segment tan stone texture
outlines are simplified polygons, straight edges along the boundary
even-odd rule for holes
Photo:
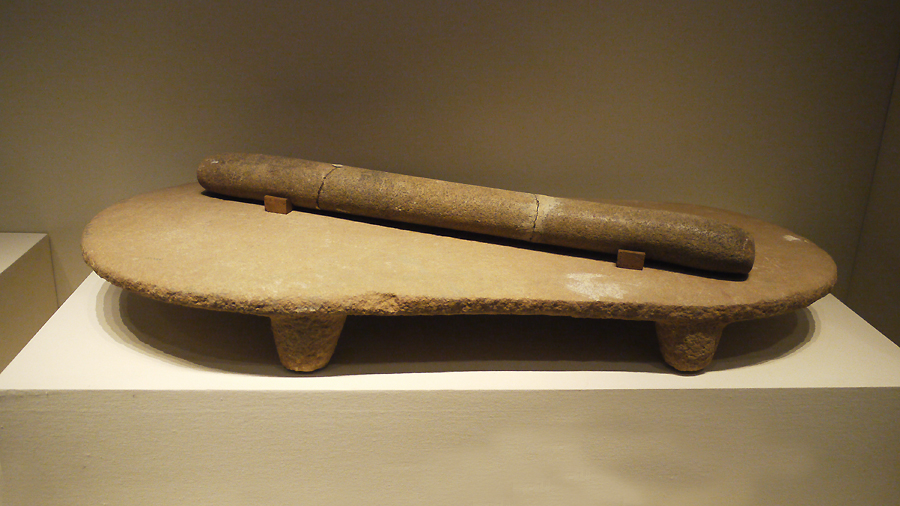
[[[656,322],[657,337],[659,342],[660,350],[666,362],[681,371],[697,371],[706,367],[712,360],[726,322],[715,319],[705,319],[703,320],[672,320]]]
[[[349,214],[438,227],[522,240],[528,240],[532,237],[535,223],[534,210],[537,204],[533,195],[497,189],[349,167],[342,167],[333,172],[324,180],[318,202],[318,209],[341,212]]]
[[[337,165],[264,155],[226,154],[205,159],[198,170],[198,181],[208,190],[233,197],[262,199],[263,195],[284,195],[296,206],[484,234],[507,238],[613,254],[622,249],[644,252],[648,258],[688,267],[722,272],[746,274],[753,266],[755,255],[753,236],[743,229],[709,218],[667,210],[642,208],[551,197]]]
[[[300,372],[309,372],[322,368],[330,361],[335,349],[347,315],[339,314],[323,314],[313,313],[299,317],[291,315],[287,316],[281,315],[271,317],[271,326],[277,349],[283,363],[288,369]]]
[[[690,213],[741,227],[754,235],[756,242],[756,263],[748,276],[711,275],[648,261],[643,271],[616,268],[614,256],[571,253],[560,249],[486,238],[480,235],[436,233],[367,220],[346,219],[338,215],[298,210],[285,215],[266,212],[261,204],[211,196],[195,183],[133,197],[101,212],[85,229],[82,243],[85,260],[102,277],[119,286],[159,300],[189,306],[270,316],[305,318],[312,316],[454,314],[538,314],[667,322],[660,333],[662,342],[667,328],[683,327],[681,351],[664,352],[674,367],[689,371],[706,365],[719,336],[691,330],[691,325],[709,329],[736,321],[766,317],[802,308],[830,292],[837,269],[829,256],[811,242],[780,227],[734,213],[691,205],[629,203],[638,207]],[[706,336],[706,344],[695,345],[693,335]],[[288,367],[291,357],[282,357]]]
[[[244,154],[224,154],[207,158],[201,162],[197,174],[198,180],[207,190],[236,197],[263,201],[265,195],[287,198],[296,206],[316,209],[316,201],[321,184],[327,174],[336,168],[331,164],[264,155]],[[220,170],[224,167],[229,167],[240,170]]]
[[[647,258],[683,266],[714,271],[745,274],[753,268],[755,257],[754,237],[741,228],[712,218],[664,209],[636,207],[540,196],[539,214],[536,225],[535,242],[615,254],[620,249],[645,252]]]

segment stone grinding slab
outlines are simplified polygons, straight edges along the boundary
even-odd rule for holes
[[[284,214],[266,212],[262,204],[213,196],[194,183],[132,197],[101,212],[85,228],[82,243],[84,258],[94,271],[113,284],[158,300],[187,306],[269,316],[282,363],[291,370],[310,371],[327,365],[347,315],[526,314],[655,321],[663,359],[679,371],[699,371],[711,361],[724,325],[737,321],[762,318],[800,309],[828,294],[836,279],[836,267],[829,255],[809,241],[778,226],[735,213],[692,205],[630,202],[634,206],[695,214],[742,227],[754,236],[757,261],[747,276],[714,275],[649,262],[643,270],[617,268],[613,257],[480,236],[300,210]]]

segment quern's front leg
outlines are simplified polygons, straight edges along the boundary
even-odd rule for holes
[[[271,326],[280,360],[285,367],[293,371],[306,372],[314,371],[323,367],[328,364],[334,352],[346,318],[345,314],[328,314],[310,313],[301,315],[285,315],[271,316]]]
[[[665,361],[674,368],[680,371],[689,372],[698,371],[710,364],[717,348],[723,330],[727,323],[719,320],[704,320],[669,320],[656,322],[656,331],[661,353]]]

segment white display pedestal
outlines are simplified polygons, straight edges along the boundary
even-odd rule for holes
[[[0,233],[0,371],[8,364],[57,309],[57,301],[48,238],[47,234],[31,233]]]
[[[105,504],[544,504],[791,505],[900,504],[900,349],[831,296],[800,312],[771,319],[733,324],[726,329],[716,360],[704,374],[676,374],[659,357],[652,323],[523,316],[350,317],[331,365],[313,374],[290,373],[279,365],[266,319],[171,306],[124,292],[91,275],[0,376],[0,457],[4,505]]]

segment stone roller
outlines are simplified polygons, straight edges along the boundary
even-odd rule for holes
[[[556,246],[613,254],[622,250],[642,252],[650,259],[695,269],[732,274],[748,274],[753,267],[755,254],[754,239],[744,229],[704,217],[676,212],[545,196],[364,169],[334,164],[257,154],[225,154],[206,158],[200,165],[197,175],[199,183],[208,191],[232,197],[263,201],[266,195],[284,198],[299,207],[450,229]]]

